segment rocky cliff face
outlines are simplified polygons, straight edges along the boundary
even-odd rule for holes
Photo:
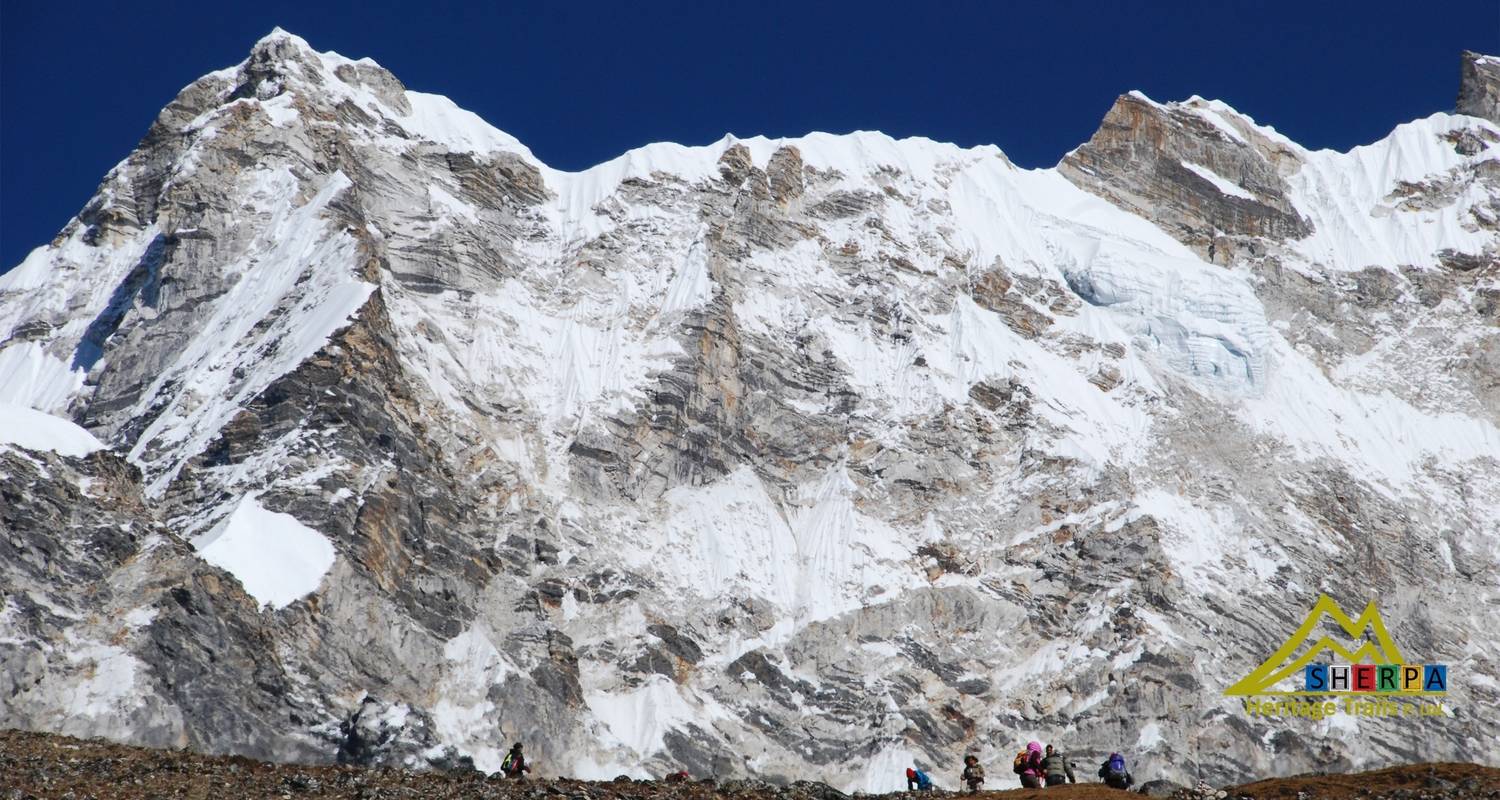
[[[1237,113],[1224,104],[1195,97],[1184,103],[1163,106],[1136,92],[1119,97],[1090,141],[1066,155],[1057,170],[1083,189],[1097,193],[1115,205],[1152,220],[1211,263],[1234,264],[1240,247],[1253,249],[1262,240],[1304,239],[1311,231],[1311,224],[1294,207],[1286,177],[1300,169],[1299,147]]]
[[[1456,108],[1459,113],[1483,118],[1493,122],[1500,122],[1500,59],[1465,50],[1462,56],[1462,67],[1460,91]]]
[[[1500,644],[1476,634],[1500,624],[1500,169],[1500,139],[1485,57],[1466,56],[1460,111],[1400,125],[1386,140],[1345,153],[1310,152],[1219,102],[1122,96],[1097,134],[1053,170],[1017,170],[1000,151],[862,134],[648,146],[580,174],[551,170],[516,141],[440,97],[410,92],[374,62],[345,60],[278,31],[239,65],[190,84],[58,237],[0,280],[0,401],[70,418],[108,446],[85,456],[0,445],[2,724],[284,759],[497,767],[508,741],[523,736],[540,771],[589,777],[684,768],[698,774],[809,777],[852,788],[891,789],[910,760],[941,766],[972,750],[997,763],[1028,737],[1064,742],[1079,758],[1126,749],[1144,772],[1186,781],[1422,759],[1495,759]],[[1322,592],[1357,610],[1374,597],[1409,659],[1451,664],[1450,716],[1437,720],[1252,718],[1221,692],[1279,646]]]

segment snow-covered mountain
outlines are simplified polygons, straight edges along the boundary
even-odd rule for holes
[[[943,770],[973,750],[996,767],[1029,737],[1062,743],[1080,760],[1122,749],[1143,776],[1214,779],[1416,760],[1500,760],[1500,463],[1500,59],[1465,53],[1458,114],[1433,114],[1352,152],[1309,151],[1220,102],[1121,96],[1094,137],[1051,170],[1019,170],[999,151],[869,133],[650,145],[578,174],[549,169],[517,141],[442,97],[412,92],[372,61],[344,59],[277,30],[242,63],[188,85],[64,230],[0,281],[0,724],[283,759],[497,766],[509,741],[524,738],[541,773],[602,777],[668,772],[820,779],[845,788],[894,789],[911,760]],[[1356,611],[1373,598],[1409,660],[1451,665],[1444,719],[1257,719],[1221,693],[1275,649],[1323,592]]]

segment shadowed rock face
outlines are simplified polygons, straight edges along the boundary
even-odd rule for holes
[[[1464,51],[1461,58],[1461,75],[1460,88],[1456,107],[1458,112],[1500,123],[1500,58],[1488,56],[1470,51]]]
[[[1121,97],[1097,134],[1053,171],[1017,171],[998,151],[863,134],[647,147],[580,174],[552,171],[512,138],[366,61],[349,61],[277,32],[240,65],[191,83],[56,240],[0,281],[0,370],[7,399],[72,418],[111,446],[84,459],[0,445],[0,724],[302,761],[495,769],[511,741],[523,739],[540,773],[609,776],[626,771],[815,777],[848,789],[888,789],[908,761],[944,765],[971,750],[998,764],[1025,738],[1060,739],[1080,763],[1125,747],[1144,773],[1186,782],[1399,760],[1485,757],[1500,651],[1471,631],[1493,629],[1500,509],[1500,232],[1499,127],[1440,114],[1355,154],[1310,153],[1219,103]],[[1355,611],[1374,596],[1406,654],[1462,666],[1449,719],[1417,736],[1378,721],[1331,729],[1248,716],[1220,693],[1278,646],[1321,592]],[[234,520],[246,497],[328,540],[334,564],[289,605],[261,602],[238,571],[203,560],[191,543]]]

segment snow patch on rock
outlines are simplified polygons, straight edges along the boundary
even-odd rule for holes
[[[336,554],[333,546],[324,535],[300,522],[291,515],[267,510],[259,504],[256,492],[244,495],[227,517],[207,533],[194,538],[191,543],[204,560],[225,570],[238,579],[246,592],[264,607],[280,609],[318,590],[324,577],[333,565]]]
[[[607,729],[614,740],[640,758],[649,756],[663,749],[665,735],[676,727],[698,720],[701,715],[685,699],[674,682],[663,676],[654,676],[638,688],[617,692],[595,692],[587,694],[585,701],[590,711]]]
[[[26,449],[52,451],[66,456],[81,457],[106,447],[88,431],[66,419],[19,405],[0,403],[0,445],[15,445]]]
[[[1210,183],[1224,195],[1250,200],[1255,200],[1254,195],[1235,183],[1224,178],[1206,167],[1186,161],[1181,161],[1182,166]]]

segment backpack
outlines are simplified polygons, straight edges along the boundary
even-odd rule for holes
[[[511,773],[515,765],[515,755],[514,751],[510,751],[501,763],[501,772],[507,774]]]
[[[929,777],[923,770],[916,770],[916,778],[918,789],[923,791],[930,789],[932,785]]]
[[[1028,750],[1021,750],[1015,757],[1013,764],[1013,771],[1017,774],[1024,774],[1029,767],[1029,756],[1030,754]]]
[[[1125,760],[1119,753],[1112,753],[1109,758],[1107,764],[1107,770],[1112,773],[1116,773],[1123,776],[1126,771]]]

